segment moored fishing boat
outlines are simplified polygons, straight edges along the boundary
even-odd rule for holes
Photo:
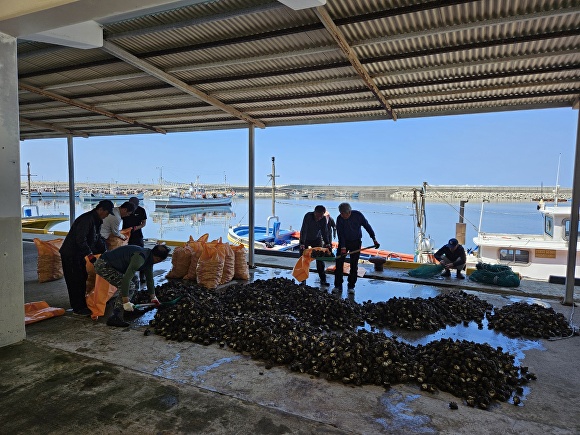
[[[137,197],[141,201],[144,197],[144,192],[126,191],[115,191],[113,190],[109,192],[96,190],[94,191],[80,191],[79,197],[82,201],[89,202],[97,202],[103,200],[110,200],[120,205],[121,202],[128,201],[132,197]]]
[[[541,233],[533,234],[491,233],[479,231],[477,236],[473,240],[477,246],[475,260],[485,263],[508,265],[515,272],[526,278],[545,281],[560,280],[566,276],[570,226],[571,218],[571,205],[559,205],[547,206],[541,201],[537,208],[543,219],[543,227]],[[580,259],[577,246],[575,273],[576,277],[580,276]]]
[[[296,232],[291,230],[280,229],[279,222],[274,222],[274,225],[270,227],[262,226],[254,226],[254,248],[261,250],[274,251],[299,252],[299,239]],[[228,240],[232,243],[238,245],[242,245],[249,249],[249,235],[250,233],[248,225],[237,225],[230,228],[228,232]]]
[[[164,193],[150,196],[149,199],[155,203],[155,209],[161,209],[165,208],[170,209],[200,207],[232,206],[232,195],[200,193],[182,191],[172,191]]]
[[[64,214],[43,215],[39,215],[38,205],[26,205],[22,207],[22,232],[47,233],[53,227],[58,224],[69,220],[69,216]],[[32,213],[34,209],[36,214]]]

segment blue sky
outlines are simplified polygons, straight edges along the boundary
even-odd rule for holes
[[[424,180],[433,185],[550,186],[556,185],[559,155],[561,155],[559,185],[566,188],[572,185],[574,153],[577,132],[578,110],[564,109],[537,110],[382,121],[255,129],[255,181],[257,186],[268,186],[272,157],[276,157],[276,184],[356,185],[421,185]],[[210,184],[226,182],[235,185],[248,185],[248,130],[228,130],[224,131],[84,138],[74,138],[75,176],[78,182],[158,183],[161,166],[165,180],[177,182],[194,182],[199,175],[200,182]],[[67,181],[67,139],[21,141],[21,174],[26,174],[26,163],[30,162],[34,181]]]

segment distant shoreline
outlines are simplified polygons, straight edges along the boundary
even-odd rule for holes
[[[459,201],[463,200],[518,201],[537,201],[542,198],[547,201],[554,200],[554,186],[533,187],[515,186],[447,186],[427,185],[425,198],[431,201],[444,200],[450,200]],[[412,186],[353,186],[289,185],[276,185],[276,197],[290,196],[290,192],[300,192],[314,198],[326,199],[353,198],[353,194],[358,193],[358,198],[367,199],[412,200],[414,190],[420,190],[422,185]],[[204,186],[208,191],[226,189],[241,194],[248,195],[248,186],[243,186],[216,184],[205,184]],[[154,190],[159,188],[159,184],[115,184],[114,188],[120,190],[140,189],[146,191]],[[36,181],[31,183],[31,189],[46,188],[68,189],[68,183],[47,181],[41,182]],[[77,191],[88,188],[106,190],[112,188],[110,183],[79,183],[74,184]],[[271,186],[256,186],[254,191],[257,196],[270,196],[272,191]],[[560,187],[558,191],[558,200],[569,200],[572,196],[572,189]],[[185,183],[180,184],[172,183],[173,187],[187,188],[189,185]],[[27,183],[25,182],[20,184],[22,189],[27,189]]]

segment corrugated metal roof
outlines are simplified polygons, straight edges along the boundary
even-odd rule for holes
[[[577,107],[580,93],[580,5],[575,1],[555,0],[407,1],[361,0],[329,0],[322,8],[330,17],[348,46],[341,48],[315,9],[295,11],[275,1],[253,0],[218,0],[104,24],[105,48],[84,50],[18,40],[20,94],[21,139],[61,137],[68,131],[91,136],[236,128],[247,128],[249,120],[259,126],[271,126],[390,119],[381,99],[388,101],[395,119],[403,118],[541,108]],[[368,78],[351,62],[356,56]],[[371,90],[376,86],[381,98]],[[113,54],[110,47],[122,49]]]

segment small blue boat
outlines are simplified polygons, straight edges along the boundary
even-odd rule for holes
[[[295,236],[299,233],[293,230],[279,229],[279,222],[274,222],[273,227],[257,226],[254,227],[254,245],[255,249],[262,249],[274,251],[299,251],[299,239]],[[250,233],[248,225],[239,225],[230,228],[228,232],[228,239],[232,244],[243,245],[247,248],[249,247],[249,235]]]

